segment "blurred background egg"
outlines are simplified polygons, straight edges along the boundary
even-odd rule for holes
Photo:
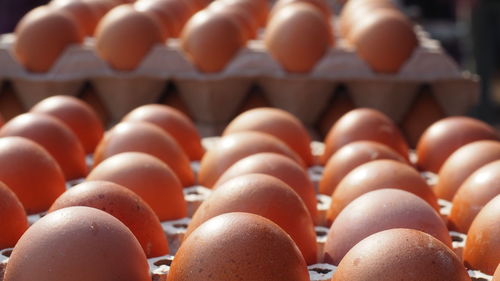
[[[73,206],[85,206],[99,209],[113,216],[118,219],[130,229],[141,245],[145,253],[148,258],[160,256],[167,254],[169,250],[166,238],[158,218],[149,205],[136,194],[130,190],[124,187],[114,183],[105,181],[87,181],[73,187],[58,197],[49,210],[51,212],[61,209]]]
[[[13,53],[18,62],[28,71],[33,72],[45,72],[49,71],[56,61],[70,44],[80,44],[83,40],[83,34],[78,26],[75,19],[69,14],[63,11],[45,6],[41,6],[32,10],[25,15],[17,25],[15,32],[16,38],[13,48]]]
[[[25,113],[12,119],[3,126],[0,130],[0,137],[17,136],[27,138],[34,141],[44,147],[58,163],[64,174],[67,180],[80,178],[86,176],[87,172],[87,167],[85,161],[85,152],[82,145],[77,137],[71,130],[71,129],[58,119],[49,115],[38,113]]]
[[[37,280],[44,281],[85,280],[104,281],[115,280],[129,280],[146,281],[150,280],[149,269],[146,257],[138,241],[127,227],[114,217],[100,210],[88,207],[69,207],[47,214],[27,230],[16,245],[7,264],[4,277],[4,281],[28,281]]]
[[[179,219],[185,217],[187,213],[187,208],[182,190],[182,186],[178,178],[168,166],[158,159],[148,154],[137,152],[128,152],[115,155],[105,160],[93,169],[85,180],[90,181],[107,181],[115,183],[130,189],[142,198],[154,211],[161,221]]]
[[[255,131],[273,135],[285,143],[301,157],[304,163],[308,166],[314,165],[310,145],[311,139],[306,128],[297,117],[286,111],[275,108],[255,108],[242,113],[237,116],[228,124],[223,133],[223,136],[242,131]]]
[[[328,2],[324,0],[278,0],[274,5],[270,13],[269,17],[272,18],[275,13],[285,6],[293,3],[302,2],[310,4],[314,6],[321,11],[321,12],[327,21],[330,21],[332,14],[331,8],[330,7]]]
[[[417,230],[398,228],[376,233],[364,239],[353,247],[342,260],[333,276],[332,281],[362,280],[415,281],[446,280],[451,281],[470,281],[467,271],[456,254],[439,240],[428,234]]]
[[[117,0],[79,0],[86,3],[91,6],[97,16],[98,20],[99,20],[110,10],[114,7],[121,3]],[[94,28],[94,32],[93,36],[95,34],[95,30]]]
[[[98,145],[94,154],[94,165],[97,165],[105,159],[122,152],[143,152],[154,156],[161,160],[173,170],[181,182],[183,186],[191,186],[194,182],[194,176],[191,168],[189,159],[174,138],[157,126],[144,122],[124,122],[118,124],[107,133]]]
[[[58,119],[68,126],[78,138],[83,146],[85,153],[92,153],[103,135],[104,131],[103,126],[97,114],[89,105],[77,98],[70,96],[64,96],[54,96],[47,98],[40,102],[30,109],[30,112],[41,113],[50,115]]]
[[[85,36],[93,36],[96,27],[99,20],[99,15],[98,11],[94,8],[88,2],[80,0],[52,0],[49,4],[54,8],[68,13],[73,17],[79,28],[81,33]]]
[[[393,10],[397,8],[392,1],[386,0],[349,0],[342,8],[339,19],[339,31],[341,36],[345,38],[349,37],[352,28],[360,21],[369,13],[372,13],[375,8],[378,12],[381,9],[389,9]]]
[[[305,2],[299,2],[287,5],[275,12],[270,20],[266,29],[264,37],[264,41],[267,49],[271,56],[279,62],[286,71],[291,72],[303,73],[311,71],[316,64],[326,53],[332,44],[333,40],[331,27],[319,9],[312,5]]]
[[[250,279],[256,281],[267,281],[271,280],[284,281],[308,281],[309,277],[305,261],[296,245],[287,233],[270,220],[254,214],[246,213],[227,213],[215,217],[207,221],[200,226],[187,237],[179,249],[173,261],[166,281],[187,280],[185,281],[208,280],[228,281],[238,279]]]
[[[10,248],[14,246],[28,227],[28,223],[25,211],[22,204],[13,191],[9,189],[9,187],[2,182],[0,182],[0,228],[2,232],[0,236],[0,249]]]
[[[479,120],[463,116],[452,116],[440,120],[432,124],[423,134],[419,140],[416,151],[418,159],[417,164],[419,169],[438,173],[442,165],[445,161],[455,150],[464,145],[473,141],[487,139],[494,140],[498,139],[495,129],[486,123]]]
[[[208,7],[209,10],[218,13],[223,13],[229,16],[234,18],[239,23],[242,28],[243,36],[245,41],[257,38],[258,22],[251,14],[243,5],[239,5],[235,2],[229,2],[221,0],[217,0],[212,2]]]
[[[265,27],[267,23],[269,11],[269,1],[265,0],[217,0],[223,2],[223,4],[230,6],[236,5],[241,7],[249,12],[254,20],[256,21],[259,27]]]
[[[99,23],[96,30],[96,34],[95,49],[98,55],[114,69],[121,71],[131,71],[137,68],[146,55],[151,51],[155,44],[159,44],[165,41],[162,35],[162,30],[159,21],[149,14],[135,10],[132,5],[125,4],[115,7],[104,16]]]

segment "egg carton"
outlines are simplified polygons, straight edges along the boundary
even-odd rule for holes
[[[10,80],[24,105],[28,108],[45,97],[56,94],[77,95],[85,81],[89,81],[96,89],[97,93],[114,120],[118,120],[126,113],[137,106],[158,101],[168,82],[174,84],[181,98],[197,122],[216,124],[227,122],[234,116],[252,87],[256,85],[262,89],[265,97],[272,106],[284,109],[294,114],[307,124],[314,124],[325,110],[338,85],[344,85],[356,107],[369,107],[381,110],[398,123],[403,118],[422,84],[429,84],[433,90],[434,96],[448,115],[464,114],[477,99],[478,93],[477,77],[461,71],[454,61],[444,53],[437,41],[430,39],[428,34],[417,25],[415,28],[420,44],[397,74],[375,74],[340,37],[336,39],[337,45],[331,48],[308,74],[294,74],[286,72],[281,66],[267,51],[262,40],[250,40],[220,73],[200,73],[184,56],[177,39],[170,39],[167,43],[155,45],[136,69],[129,72],[122,72],[111,69],[94,51],[95,41],[88,37],[83,44],[68,47],[48,73],[29,73],[12,57],[11,49],[16,37],[11,34],[1,35],[0,40],[0,80]]]
[[[317,262],[321,263],[322,261],[323,263],[324,250],[324,246],[326,242],[328,234],[329,228],[324,226],[315,226],[316,239],[317,245]]]
[[[493,276],[480,272],[482,271],[474,270],[468,270],[468,274],[471,279],[471,281],[491,281],[493,280]]]
[[[445,224],[448,224],[448,218],[451,213],[452,206],[452,202],[442,199],[438,199],[438,204],[440,208],[439,211],[439,213]]]
[[[184,197],[187,204],[187,213],[188,217],[192,217],[200,205],[209,197],[212,192],[212,190],[208,188],[198,185],[189,187],[183,189]]]
[[[181,245],[187,230],[189,224],[192,218],[185,218],[161,222],[161,225],[168,242],[170,253],[175,254]]]
[[[463,257],[463,249],[464,249],[467,237],[467,235],[465,234],[454,231],[450,231],[449,233],[451,238],[452,238],[452,248],[453,250],[459,258],[461,261]]]
[[[317,215],[314,223],[315,223],[316,226],[327,226],[327,213],[330,207],[332,201],[331,196],[326,195],[322,194],[318,194],[316,195],[317,203]]]
[[[12,252],[13,248],[8,248],[0,250],[0,281],[3,281],[3,278],[6,266],[8,262],[10,255]]]

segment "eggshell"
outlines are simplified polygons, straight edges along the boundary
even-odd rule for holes
[[[313,219],[317,216],[317,201],[313,185],[309,178],[307,173],[304,168],[288,157],[275,153],[258,153],[241,159],[235,163],[222,174],[214,186],[215,188],[236,177],[243,175],[254,173],[266,174],[278,178],[291,187],[301,198],[304,202]]]
[[[331,195],[340,181],[353,169],[365,163],[376,160],[383,159],[390,159],[399,161],[403,163],[407,163],[406,159],[388,146],[372,141],[355,141],[342,147],[333,154],[328,160],[324,168],[322,176],[319,185],[319,193],[327,195]]]
[[[500,194],[499,194],[486,204],[474,219],[467,233],[467,238],[463,253],[464,264],[469,268],[479,270],[484,273],[489,275],[493,275],[496,268],[500,262]]]
[[[45,148],[58,163],[62,170],[67,180],[84,177],[87,173],[87,167],[85,161],[85,153],[81,143],[69,127],[54,117],[48,115],[37,113],[25,113],[12,119],[0,129],[0,137],[14,136],[18,136],[30,139],[36,142]]]
[[[132,5],[125,4],[115,7],[104,16],[99,23],[96,30],[96,34],[95,49],[98,55],[114,69],[122,71],[131,71],[138,67],[144,57],[148,54],[155,44],[162,43],[164,40],[160,24],[156,19],[146,13],[135,10]]]
[[[239,160],[253,154],[264,152],[272,152],[281,154],[290,158],[303,165],[301,158],[284,143],[274,136],[258,132],[248,131],[236,133],[222,137],[214,147],[206,152],[201,161],[198,176],[198,183],[206,187],[211,188],[226,170]]]
[[[461,116],[454,116],[445,118],[433,124],[424,132],[419,141],[416,150],[418,158],[417,164],[420,169],[437,173],[445,161],[455,150],[464,145],[477,140],[498,140],[497,134],[494,128],[484,122],[469,117]]]
[[[217,0],[222,2],[227,5],[236,5],[240,6],[248,11],[252,16],[258,24],[259,27],[266,27],[269,11],[269,1],[265,0]]]
[[[489,140],[483,140],[481,141],[476,141],[465,145],[454,151],[446,160],[440,169],[438,181],[434,188],[434,192],[439,198],[452,201],[455,194],[464,181],[475,171],[484,165],[496,160],[500,160],[500,142]]]
[[[49,212],[73,206],[85,206],[99,209],[110,214],[118,219],[130,229],[141,245],[144,252],[148,258],[165,255],[169,252],[167,241],[158,218],[150,206],[135,193],[128,189],[120,185],[111,182],[103,181],[88,181],[77,185],[68,190],[60,196],[52,205]]]
[[[244,37],[244,41],[256,38],[257,34],[258,24],[256,20],[252,16],[249,11],[245,9],[242,5],[238,5],[237,3],[225,3],[219,0],[217,1],[213,1],[208,7],[209,10],[214,12],[227,14],[235,19],[239,23],[242,28]]]
[[[451,213],[448,217],[448,221],[451,227],[456,230],[463,233],[467,233],[472,222],[475,217],[483,207],[483,206],[497,195],[500,194],[500,160],[496,160],[479,168],[468,177],[460,187],[454,197],[452,203]]]
[[[339,32],[341,36],[346,38],[349,37],[352,28],[367,14],[379,9],[397,9],[391,1],[385,0],[349,0],[343,7],[339,19]]]
[[[187,58],[202,72],[221,72],[244,44],[244,36],[242,32],[242,28],[236,19],[222,13],[216,13],[205,10],[195,14],[186,24],[180,37],[181,43],[181,47]]]
[[[155,104],[150,104],[148,105],[140,106],[132,111],[123,118],[123,121],[144,121],[158,126],[173,137],[181,147],[190,160],[200,160],[204,152],[201,142],[200,136],[193,122],[184,114],[180,111],[170,106]]]
[[[331,28],[328,21],[324,17],[319,10],[310,4],[299,2],[285,6],[276,12],[270,20],[266,29],[264,36],[264,42],[268,51],[282,66],[287,72],[305,73],[311,71],[316,64],[325,54],[328,49],[333,43]]]
[[[0,227],[1,231],[0,240],[0,249],[2,249],[14,247],[18,240],[28,227],[27,217],[23,206],[13,191],[9,189],[9,187],[2,182],[0,182]]]
[[[230,213],[220,215],[209,220],[196,229],[182,244],[173,261],[166,281],[217,280],[222,281],[250,279],[256,281],[280,280],[287,281],[304,281],[309,280],[306,264],[298,248],[288,234],[283,231],[280,227],[271,221],[258,215],[246,213]]]
[[[80,32],[87,36],[93,36],[96,27],[99,20],[99,13],[87,2],[79,0],[52,0],[50,3],[51,6],[62,11],[69,13],[74,19],[80,29]]]
[[[186,3],[187,1],[190,5],[194,6],[195,10],[198,11],[203,9],[208,6],[211,2],[211,0],[185,0]]]
[[[304,163],[308,166],[314,165],[313,158],[310,146],[311,140],[306,128],[297,117],[286,111],[275,108],[256,108],[242,113],[236,117],[228,124],[223,133],[223,135],[228,135],[236,132],[249,131],[257,131],[272,135],[276,137],[285,143],[301,157]]]
[[[83,36],[76,22],[68,13],[47,7],[48,6],[42,6],[32,10],[25,15],[17,25],[15,31],[16,39],[13,46],[13,53],[15,57],[26,70],[32,72],[45,72],[49,71],[54,63],[69,45],[82,43]]]
[[[190,160],[173,137],[166,133],[160,127],[144,122],[124,122],[117,125],[107,133],[98,145],[94,154],[94,165],[97,165],[105,159],[119,153],[136,151],[137,152],[143,152],[154,156],[161,160],[173,170],[181,182],[183,186],[191,186],[194,182],[194,176],[190,166]]]
[[[53,212],[42,218],[28,229],[18,242],[11,255],[6,268],[4,281],[53,281],[72,280],[76,281],[91,280],[95,281],[128,280],[146,281],[150,280],[148,263],[140,245],[137,240],[127,227],[114,217],[102,211],[87,207],[70,207]]]
[[[406,228],[420,230],[433,236],[451,248],[452,243],[445,224],[440,216],[429,204],[419,197],[406,191],[395,189],[381,189],[366,193],[355,199],[344,208],[336,218],[329,230],[324,250],[325,252],[325,262],[331,264],[338,265],[347,252],[360,241],[372,234],[385,230],[395,228]]]
[[[381,112],[374,109],[364,108],[359,108],[350,111],[337,121],[329,131],[324,141],[325,145],[325,151],[322,157],[323,164],[339,149],[348,143],[360,140],[368,140],[377,142],[388,146],[398,152],[406,159],[408,159],[408,146],[399,129],[392,120]]]
[[[110,10],[114,7],[121,3],[120,2],[116,0],[80,0],[90,5],[96,14],[99,21],[109,10]]]
[[[179,219],[185,217],[187,213],[187,209],[182,190],[182,185],[174,173],[168,166],[158,159],[145,153],[133,152],[127,152],[115,155],[105,160],[93,169],[85,180],[90,181],[109,181],[123,186],[130,189],[141,197],[154,211],[161,221],[168,220]]]
[[[31,112],[46,114],[50,115],[58,119],[68,126],[78,138],[83,146],[85,153],[92,153],[103,135],[104,130],[103,125],[96,113],[89,105],[74,97],[73,96],[53,96],[45,99],[34,106],[30,111]]]
[[[332,195],[332,202],[327,214],[328,225],[330,225],[341,211],[351,202],[358,197],[370,191],[385,188],[394,188],[404,190],[414,194],[420,197],[432,206],[435,210],[439,209],[436,197],[425,181],[416,170],[406,164],[392,160],[376,160],[364,164],[354,169],[345,176],[340,182]]]
[[[270,13],[269,18],[272,18],[276,12],[287,5],[294,3],[300,2],[307,3],[312,5],[316,8],[321,11],[326,20],[330,20],[332,15],[331,10],[328,4],[325,0],[278,0],[274,5]]]
[[[426,281],[437,280],[460,281],[471,281],[466,270],[459,259],[451,249],[432,236],[418,230],[398,228],[379,232],[364,239],[353,247],[341,261],[331,281],[357,280],[362,281],[368,280],[407,281]]]
[[[492,281],[499,281],[500,279],[500,263],[497,267],[497,268],[494,273],[494,275]]]

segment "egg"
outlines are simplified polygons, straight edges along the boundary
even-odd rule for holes
[[[57,163],[43,147],[36,143],[28,139],[19,137],[2,137],[0,140],[0,180],[8,186],[17,196],[23,205],[28,214],[38,213],[47,210],[55,199],[65,191],[65,181],[63,173]]]
[[[321,12],[325,18],[325,19],[329,21],[332,15],[329,5],[325,0],[278,0],[274,5],[270,13],[269,18],[272,18],[276,12],[287,5],[294,3],[301,2],[310,4],[317,8],[317,9],[321,11]]]
[[[87,36],[93,36],[96,27],[99,20],[99,15],[97,11],[87,2],[79,0],[52,0],[50,3],[51,6],[62,11],[69,13],[74,19],[80,29],[80,32]]]
[[[345,114],[350,111],[356,108],[354,103],[345,91],[340,92],[335,95],[325,111],[323,112],[317,125],[319,133],[324,137],[335,123],[337,121]]]
[[[448,217],[448,221],[452,228],[463,233],[467,233],[472,222],[475,217],[486,203],[490,201],[494,197],[500,193],[500,160],[496,160],[481,167],[471,174],[462,184],[453,198],[451,211]]]
[[[104,130],[103,125],[96,113],[89,105],[75,97],[69,96],[53,96],[43,100],[31,108],[30,112],[47,114],[58,119],[68,126],[78,138],[83,146],[85,153],[92,153],[103,135]]]
[[[236,133],[222,137],[214,147],[206,152],[201,161],[198,176],[198,180],[199,184],[209,188],[213,186],[222,174],[230,167],[239,160],[253,154],[264,152],[272,152],[281,154],[294,160],[302,165],[301,158],[284,143],[275,137],[270,135],[258,132],[247,131]]]
[[[196,67],[200,72],[221,72],[226,66],[235,56],[245,43],[242,28],[236,19],[223,13],[216,13],[205,10],[197,13],[187,22],[180,36],[181,48],[186,56]]]
[[[500,280],[500,263],[498,267],[497,265],[497,268],[494,273],[494,275],[492,281],[496,281]]]
[[[217,0],[222,2],[226,5],[230,6],[235,5],[240,6],[249,12],[258,24],[259,27],[266,27],[269,11],[269,1],[265,0]]]
[[[453,152],[446,160],[440,169],[438,181],[434,188],[434,192],[439,198],[452,201],[455,194],[463,182],[474,172],[482,166],[496,160],[500,160],[500,141],[484,140],[482,141],[476,141],[463,146]]]
[[[339,21],[339,31],[341,36],[345,38],[349,37],[352,28],[369,13],[376,11],[380,9],[392,9],[394,10],[398,8],[391,1],[385,0],[361,0],[357,1],[349,0],[343,7],[340,14]]]
[[[22,204],[13,191],[9,189],[9,187],[2,182],[0,182],[0,228],[2,231],[2,235],[0,235],[0,249],[3,249],[13,247],[28,227],[28,223],[26,214]]]
[[[70,44],[79,44],[83,42],[83,36],[76,22],[70,15],[65,12],[56,10],[46,6],[42,6],[32,10],[25,15],[17,25],[15,31],[16,39],[13,45],[13,54],[18,62],[29,72],[48,72],[56,61]]]
[[[115,7],[102,18],[97,27],[95,37],[95,52],[114,69],[120,71],[131,71],[137,68],[144,58],[151,50],[155,45],[164,42],[162,35],[162,30],[159,22],[154,18],[146,13],[135,10],[131,4],[126,4]]]
[[[477,270],[489,275],[493,275],[496,268],[500,262],[500,194],[499,194],[486,204],[474,219],[467,233],[467,237],[463,253],[464,264],[469,268]]]
[[[78,0],[84,2],[91,6],[97,16],[98,20],[99,20],[110,10],[114,7],[118,5],[120,2],[116,0]],[[95,34],[95,30],[94,28],[94,32]]]
[[[149,268],[145,254],[137,240],[128,228],[117,219],[103,211],[87,207],[69,207],[47,214],[28,229],[18,242],[11,255],[5,271],[4,281],[26,281],[38,280],[42,281],[85,280],[101,281],[118,280],[129,280],[146,281],[150,280]]]
[[[329,158],[323,170],[323,174],[319,183],[319,193],[327,195],[331,195],[341,180],[353,169],[365,163],[376,160],[383,159],[390,159],[402,162],[403,163],[407,163],[406,159],[389,147],[385,145],[372,141],[355,141],[342,147]]]
[[[234,18],[240,25],[242,27],[244,40],[245,41],[256,38],[257,34],[258,24],[256,20],[252,16],[249,11],[246,10],[245,7],[236,3],[225,3],[221,0],[217,0],[212,2],[208,7],[209,10],[218,13],[223,13],[228,15]]]
[[[267,49],[270,54],[275,60],[281,64],[285,71],[295,73],[306,73],[311,71],[318,61],[322,58],[333,43],[332,31],[328,21],[324,17],[322,13],[316,8],[310,4],[299,2],[287,5],[277,11],[270,20],[266,29],[264,36],[264,42]]]
[[[187,1],[190,5],[194,6],[195,10],[197,11],[201,10],[205,8],[210,4],[212,0],[185,0],[186,3]]]
[[[273,108],[257,108],[246,111],[240,114],[231,121],[224,130],[223,135],[228,135],[236,132],[249,131],[255,131],[273,135],[285,143],[299,155],[305,164],[309,166],[313,165],[313,158],[310,146],[311,140],[307,130],[300,120],[290,113],[281,109]]]
[[[175,173],[181,182],[183,186],[191,186],[194,182],[194,176],[190,166],[190,160],[173,137],[166,133],[160,127],[144,122],[124,122],[117,125],[107,133],[98,145],[94,154],[94,165],[97,165],[105,159],[122,152],[143,152],[154,156],[158,158],[168,165]]]
[[[59,164],[67,180],[80,178],[86,176],[87,172],[87,167],[85,161],[85,153],[81,143],[69,127],[54,117],[48,115],[37,113],[24,113],[12,119],[3,126],[0,130],[0,137],[14,136],[18,136],[30,139],[36,142],[45,148]]]
[[[325,151],[322,157],[322,162],[326,163],[330,156],[343,146],[349,143],[360,140],[368,140],[377,142],[388,146],[400,154],[406,159],[408,159],[408,146],[398,127],[394,123],[391,119],[381,112],[374,109],[364,108],[360,108],[350,111],[340,118],[329,131],[324,140],[325,146]]]
[[[185,240],[179,249],[172,263],[167,277],[167,281],[183,280],[187,281],[204,280],[217,280],[221,281],[240,280],[266,281],[270,280],[283,281],[308,281],[309,277],[305,261],[297,247],[289,235],[273,222],[258,215],[246,213],[230,213],[220,215],[209,220],[200,226],[189,236]]]
[[[215,188],[236,177],[247,174],[258,173],[273,176],[281,180],[291,187],[301,198],[304,202],[314,220],[317,214],[317,201],[313,185],[307,173],[304,168],[288,157],[275,153],[258,153],[241,159],[235,163],[222,174],[214,186]]]
[[[358,197],[370,191],[386,188],[392,188],[404,190],[417,195],[431,205],[435,210],[439,209],[436,197],[425,181],[416,170],[406,164],[393,160],[376,160],[364,164],[354,169],[343,178],[337,186],[332,195],[332,202],[330,208],[327,213],[327,220],[329,225],[331,224],[344,207]]]
[[[367,237],[353,247],[342,260],[333,276],[332,281],[363,280],[381,280],[394,281],[398,280],[415,281],[445,280],[452,281],[470,281],[467,271],[455,253],[437,239],[426,233],[417,230],[398,228],[382,231]]]
[[[170,106],[155,104],[150,104],[141,106],[133,110],[124,117],[122,121],[141,121],[150,123],[158,126],[173,137],[181,147],[190,160],[200,160],[204,153],[204,149],[201,144],[201,138],[193,122],[182,112]]]
[[[438,213],[426,202],[419,197],[406,191],[395,189],[381,189],[366,193],[355,199],[344,208],[336,218],[329,230],[324,250],[326,263],[338,265],[347,252],[360,241],[372,234],[388,229],[399,228],[406,228],[419,230],[429,234],[436,238],[451,249],[452,243],[445,224]]]
[[[418,41],[411,22],[401,12],[387,9],[369,13],[353,27],[349,37],[353,45],[358,56],[366,62],[370,66],[373,71],[383,73],[397,73],[402,66],[410,57],[418,45]]]
[[[187,215],[187,206],[183,196],[182,185],[172,169],[158,159],[148,154],[137,152],[127,152],[115,155],[105,160],[93,169],[85,180],[90,181],[109,181],[123,186],[131,190],[141,197],[154,211],[161,221],[178,219],[183,218]]]
[[[119,220],[130,229],[139,242],[143,250],[148,258],[160,256],[167,254],[169,250],[166,238],[159,220],[152,208],[134,192],[120,185],[111,182],[103,181],[87,181],[73,187],[58,197],[49,210],[49,212],[53,212],[57,210],[73,206],[85,206],[99,209],[110,214]]]
[[[455,116],[445,118],[433,124],[427,128],[419,140],[416,150],[418,159],[417,162],[419,169],[438,173],[442,165],[445,161],[455,150],[464,145],[474,141],[487,139],[494,140],[498,140],[497,134],[494,128],[487,124],[479,120],[463,116]]]

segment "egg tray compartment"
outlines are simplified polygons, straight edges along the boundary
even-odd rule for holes
[[[430,84],[437,100],[449,115],[463,114],[477,100],[478,90],[477,77],[460,71],[455,62],[443,52],[438,42],[429,38],[428,34],[416,25],[420,44],[409,59],[397,74],[376,74],[338,37],[336,47],[329,49],[327,53],[307,75],[286,73],[265,49],[262,40],[251,40],[220,73],[211,74],[201,73],[185,58],[176,39],[169,40],[167,45],[156,45],[133,72],[121,72],[113,70],[94,53],[94,39],[88,37],[84,44],[68,47],[49,72],[40,74],[26,72],[12,56],[11,51],[15,37],[12,33],[0,36],[0,80],[10,80],[24,105],[27,109],[45,97],[56,94],[76,95],[86,81],[90,82],[115,121],[137,106],[158,101],[167,83],[175,85],[182,99],[197,122],[212,123],[222,123],[230,120],[241,105],[252,86],[259,86],[272,106],[284,109],[294,114],[307,124],[315,123],[326,108],[339,84],[345,85],[351,98],[357,107],[371,107],[381,110],[398,123],[408,109],[422,83]]]

